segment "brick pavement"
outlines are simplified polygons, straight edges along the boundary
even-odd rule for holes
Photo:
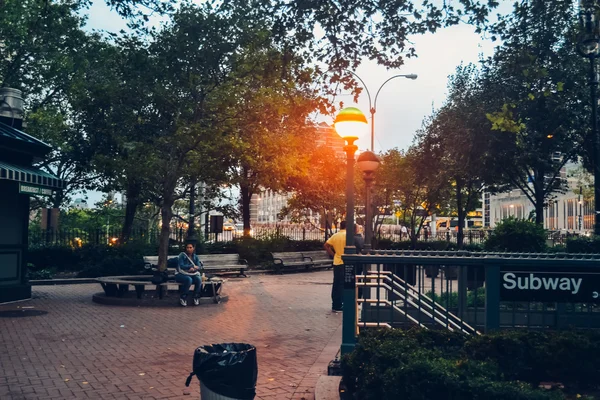
[[[341,314],[331,314],[330,291],[331,271],[300,274],[252,276],[246,279],[230,279],[223,291],[230,295],[229,302],[184,308],[175,307],[135,308],[100,305],[91,301],[92,294],[101,291],[100,284],[92,284],[34,287],[34,300],[0,306],[0,311],[32,307],[49,312],[44,315],[16,318],[0,318],[0,399],[177,399],[199,398],[199,384],[195,377],[190,388],[190,395],[184,395],[184,382],[191,369],[194,349],[199,345],[227,342],[248,342],[257,347],[259,373],[256,399],[314,399],[314,386],[319,375],[326,373],[327,362],[333,358],[341,342]]]

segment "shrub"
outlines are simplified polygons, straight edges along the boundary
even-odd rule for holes
[[[501,366],[490,359],[465,357],[465,348],[474,338],[451,332],[414,329],[409,331],[390,330],[380,331],[367,331],[361,335],[354,351],[342,359],[343,376],[344,382],[355,398],[367,400],[376,399],[406,399],[435,400],[449,398],[457,400],[478,399],[505,400],[556,400],[565,398],[561,392],[541,390],[528,383],[505,379]]]
[[[87,244],[79,248],[60,246],[41,248],[32,248],[28,254],[28,262],[35,264],[38,270],[79,271],[81,277],[92,277],[112,275],[127,275],[139,273],[142,269],[138,266],[143,265],[143,256],[158,255],[158,249],[156,245],[137,241],[131,241],[122,245],[112,246],[103,244],[99,245]],[[217,254],[238,253],[252,265],[268,266],[273,262],[269,253],[279,251],[306,251],[323,249],[323,243],[317,240],[303,241],[293,241],[284,235],[272,234],[259,239],[250,237],[237,238],[232,241],[211,243],[199,241],[197,247],[197,253],[202,254]],[[177,255],[184,249],[179,246],[169,246],[169,255]]]
[[[581,236],[579,237],[568,238],[566,244],[566,251],[569,253],[593,253],[597,254],[600,253],[600,236],[595,236],[589,237]]]
[[[27,280],[36,280],[51,279],[56,272],[54,269],[40,269],[33,264],[29,263],[27,265]]]
[[[142,257],[135,257],[123,254],[112,254],[95,263],[85,267],[79,272],[78,277],[85,278],[93,278],[103,276],[128,275],[137,275],[145,272],[144,263]]]
[[[458,292],[444,293],[443,295],[435,294],[429,290],[425,295],[441,305],[445,308],[450,309],[458,309]],[[485,307],[485,288],[479,288],[475,291],[467,291],[467,307]]]
[[[485,250],[489,251],[526,252],[542,252],[547,249],[546,240],[546,232],[543,227],[532,222],[511,217],[501,221],[496,227],[491,235],[486,241],[484,245]]]
[[[43,269],[61,271],[76,271],[80,269],[80,258],[73,248],[66,246],[51,246],[47,247],[30,247],[27,252],[27,262],[33,264],[37,270],[45,270]]]
[[[560,382],[570,388],[589,388],[598,386],[597,376],[600,369],[600,333],[592,331],[581,332],[573,331],[552,331],[542,332],[518,330],[500,332],[473,338],[467,342],[464,349],[466,357],[476,360],[494,360],[508,379],[516,379],[535,384],[544,381]]]

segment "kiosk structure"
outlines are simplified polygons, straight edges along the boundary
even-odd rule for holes
[[[36,168],[32,165],[41,161],[52,150],[49,145],[23,132],[23,101],[20,90],[8,88],[0,88],[0,303],[27,299],[31,297],[31,286],[27,280],[27,272],[26,256],[28,244],[29,202],[31,195],[45,196],[52,195],[54,191],[64,189],[64,182],[54,176]]]

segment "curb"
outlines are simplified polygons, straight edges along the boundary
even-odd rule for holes
[[[54,279],[36,280],[32,280],[28,282],[33,286],[56,285],[61,285],[82,284],[97,283],[96,278],[65,278],[61,279]]]
[[[324,375],[318,378],[317,384],[315,388],[315,400],[340,400],[340,385],[342,377],[340,376],[328,376]]]
[[[107,297],[103,292],[99,292],[93,295],[92,300],[94,303],[106,305],[136,307],[159,307],[182,308],[178,303],[179,295],[172,293],[168,293],[172,295],[162,299],[152,298],[139,299],[136,297]],[[220,295],[220,303],[215,304],[212,297],[204,297],[200,298],[200,304],[205,306],[208,305],[217,305],[228,301],[230,297],[226,294]],[[191,303],[187,308],[195,308]],[[135,292],[131,292],[130,293],[135,294]]]

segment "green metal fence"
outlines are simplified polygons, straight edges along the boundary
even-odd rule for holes
[[[472,334],[507,328],[552,329],[600,329],[600,254],[548,254],[427,251],[373,251],[369,254],[346,255],[344,319],[347,332],[359,333],[361,329],[376,327],[403,328],[418,326],[428,329],[447,329]],[[342,341],[347,345],[355,341],[347,333]],[[345,303],[351,299],[352,304]]]

